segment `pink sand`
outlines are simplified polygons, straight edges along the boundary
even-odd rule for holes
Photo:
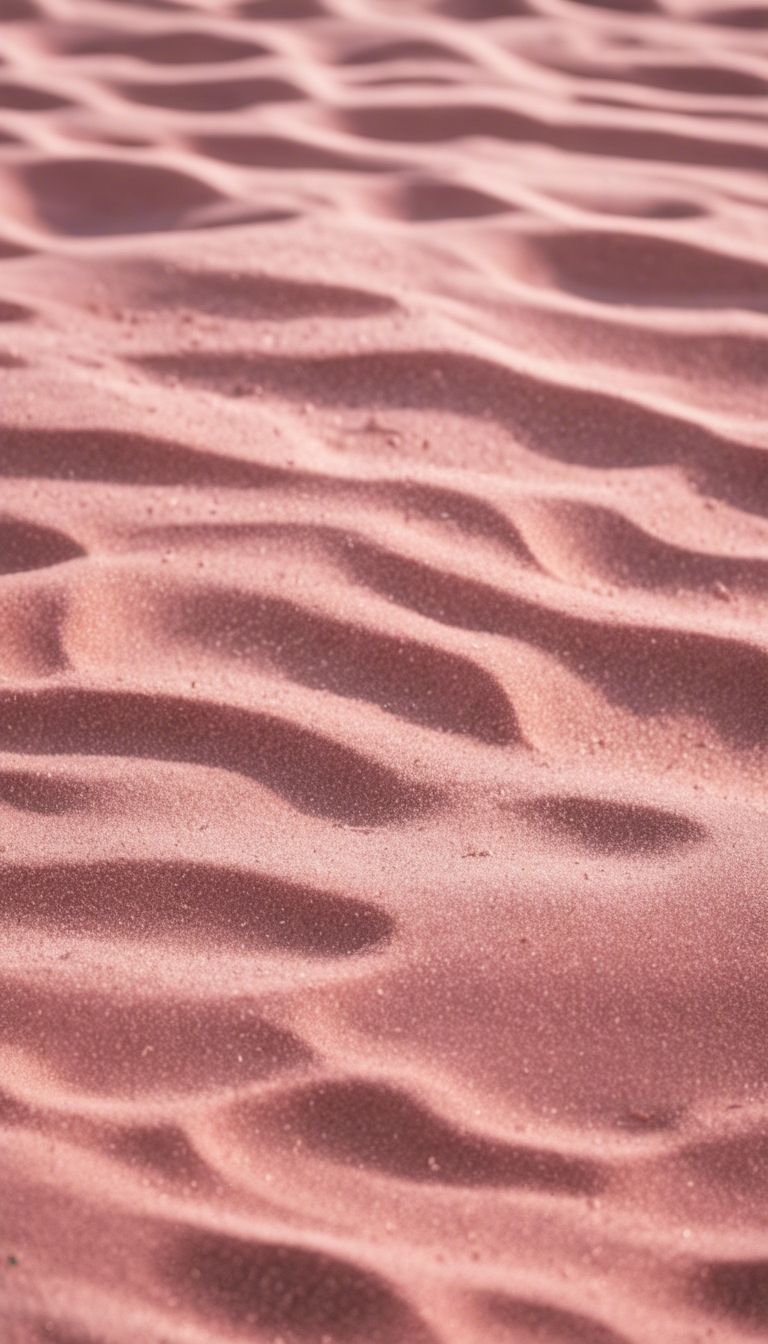
[[[768,12],[739,0],[605,0],[0,0],[0,1339],[18,1344],[748,1344],[768,1331],[768,981],[766,977],[766,745],[768,741]]]

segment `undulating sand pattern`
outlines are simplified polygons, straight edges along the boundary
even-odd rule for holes
[[[12,1344],[747,1344],[768,1333],[768,1042],[766,761],[768,734],[768,8],[757,0],[0,0],[0,1339]]]

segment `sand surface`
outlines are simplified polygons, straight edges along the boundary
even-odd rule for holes
[[[732,0],[0,0],[0,1339],[14,1344],[748,1344],[768,1332],[768,1049],[766,759],[768,728],[768,9]]]

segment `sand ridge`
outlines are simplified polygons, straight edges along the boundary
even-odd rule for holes
[[[0,1336],[14,1344],[617,1344],[750,1344],[768,1328],[765,890],[768,715],[768,188],[768,24],[763,6],[706,0],[0,0]]]

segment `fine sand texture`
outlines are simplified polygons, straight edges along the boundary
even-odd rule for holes
[[[768,7],[750,0],[0,0],[0,1341],[10,1344],[749,1344],[768,1336],[768,414]]]

